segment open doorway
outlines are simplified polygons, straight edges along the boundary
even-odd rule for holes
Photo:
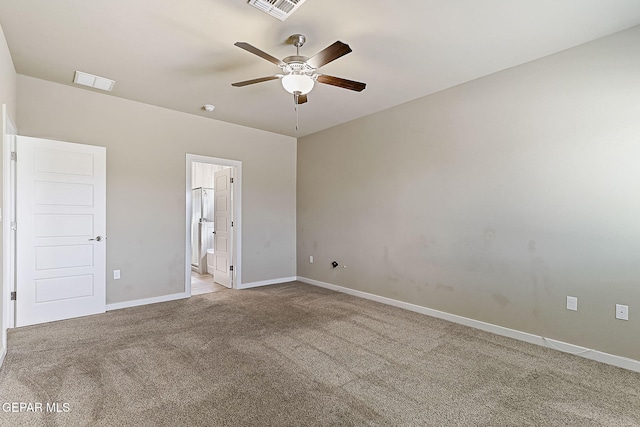
[[[240,232],[240,204],[241,162],[225,159],[187,154],[186,223],[186,255],[185,292],[194,295],[218,291],[230,288],[236,288],[240,280],[239,236]]]

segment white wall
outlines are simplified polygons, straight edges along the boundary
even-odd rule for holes
[[[640,318],[640,106],[640,26],[563,52],[500,72],[298,140],[298,186],[297,233],[298,275],[622,356],[640,360],[638,337]],[[630,318],[627,322],[614,319],[614,303],[629,304]],[[578,296],[578,312],[565,310],[567,295]],[[331,269],[333,259],[348,268]]]
[[[184,291],[185,253],[185,190],[186,182],[185,155],[189,153],[242,161],[243,182],[242,235],[242,282],[247,283],[295,276],[295,187],[296,141],[292,138],[126,100],[83,89],[53,83],[18,75],[20,133],[26,135],[103,146],[107,147],[107,303],[116,303],[177,293]],[[122,279],[112,280],[112,269],[121,269]]]

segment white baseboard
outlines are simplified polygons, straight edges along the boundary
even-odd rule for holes
[[[138,306],[163,302],[187,298],[191,296],[185,292],[182,293],[179,293],[148,298],[122,302],[109,304],[106,305],[106,311],[110,311],[120,309]]]
[[[179,293],[149,298],[135,300],[109,304],[106,305],[106,311],[109,311],[126,308],[169,301],[181,299],[190,297],[190,295],[184,292],[183,293]],[[247,289],[262,286],[296,281],[298,277],[294,276],[293,277],[281,278],[255,282],[246,283],[238,285],[237,289]]]
[[[640,372],[640,361],[620,356],[610,354],[564,342],[551,339],[464,317],[385,297],[303,277],[298,276],[296,280],[312,285],[321,287],[359,297],[420,313],[503,336],[550,348],[600,362],[630,370]]]
[[[238,285],[237,289],[247,289],[257,287],[270,285],[291,282],[299,279],[295,276],[292,277],[282,278],[261,281],[255,282],[245,283]]]
[[[3,348],[0,352],[0,367],[1,367],[3,363],[7,353],[7,349],[5,348]]]

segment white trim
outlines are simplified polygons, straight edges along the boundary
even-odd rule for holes
[[[241,283],[242,265],[242,162],[237,160],[225,159],[186,153],[186,182],[185,189],[186,195],[185,240],[185,293],[191,296],[191,215],[192,163],[195,162],[227,166],[235,168],[233,175],[234,181],[232,192],[234,231],[232,242],[232,264],[234,267],[232,282],[233,289],[237,289]]]
[[[2,142],[2,151],[3,155],[2,164],[3,189],[2,206],[2,226],[3,256],[2,265],[3,269],[1,290],[3,297],[4,304],[2,308],[3,316],[1,320],[0,367],[8,350],[7,339],[7,329],[14,327],[15,315],[15,306],[10,298],[10,294],[14,289],[15,270],[12,264],[15,259],[15,241],[12,237],[11,223],[13,219],[15,192],[15,183],[10,154],[15,145],[13,136],[17,134],[16,128],[8,114],[6,104],[2,104],[2,125],[3,129]]]
[[[640,372],[640,361],[595,350],[556,340],[551,339],[468,318],[393,299],[307,278],[298,276],[296,280],[312,285],[325,288],[408,310],[460,324],[484,331],[557,350],[633,371]]]
[[[165,302],[181,299],[188,298],[190,297],[190,294],[184,292],[154,297],[141,299],[108,304],[106,306],[106,311],[110,311],[132,307]]]
[[[192,193],[190,188],[192,179],[192,162],[188,153],[186,156],[186,165],[185,204],[186,215],[185,218],[185,279],[184,292],[189,295],[191,295],[191,243],[192,245],[191,238],[192,232],[191,228],[192,204]]]
[[[247,283],[238,285],[237,289],[246,289],[269,285],[278,284],[296,281],[298,278],[295,276],[291,277],[281,278],[254,282]]]
[[[184,292],[182,293],[171,294],[162,296],[115,303],[107,304],[105,309],[109,311],[144,305],[158,303],[187,298],[191,297],[190,293]],[[239,285],[237,289],[247,289],[262,286],[291,282],[296,281],[298,277],[294,276],[291,277],[267,280]]]

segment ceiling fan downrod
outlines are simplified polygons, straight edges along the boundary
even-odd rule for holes
[[[299,48],[303,46],[306,41],[306,37],[304,35],[300,34],[295,34],[290,37],[291,44],[293,44],[296,48],[296,56],[299,56]]]

